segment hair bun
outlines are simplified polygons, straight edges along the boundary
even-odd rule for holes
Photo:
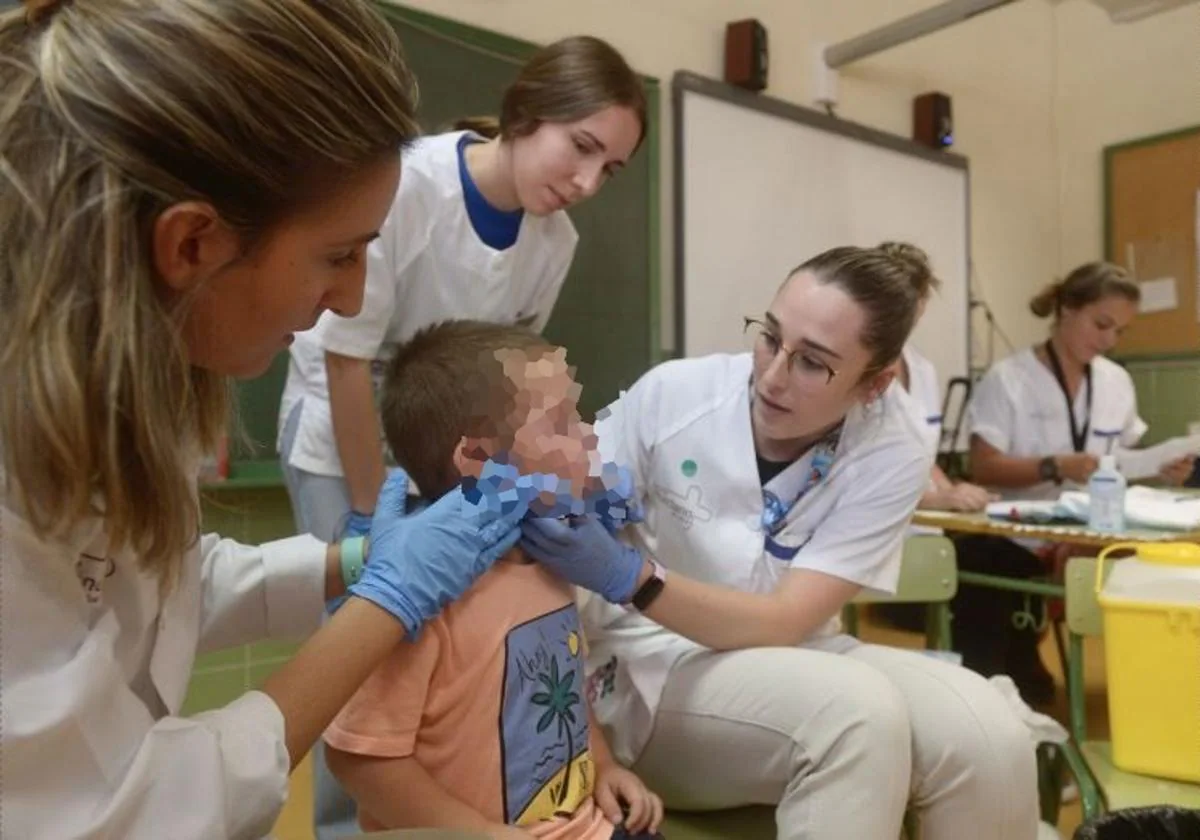
[[[1042,289],[1030,302],[1030,309],[1036,317],[1042,318],[1057,315],[1064,309],[1076,310],[1107,297],[1116,296],[1134,303],[1141,301],[1141,289],[1125,268],[1110,262],[1094,261],[1076,267],[1063,279],[1054,281]]]
[[[925,251],[918,247],[909,243],[888,241],[877,246],[877,250],[904,270],[907,279],[920,298],[924,298],[940,285],[940,281],[934,276],[929,258]]]
[[[1046,318],[1056,313],[1059,307],[1060,295],[1064,284],[1062,280],[1055,280],[1048,284],[1030,300],[1029,307],[1033,315],[1038,318]]]

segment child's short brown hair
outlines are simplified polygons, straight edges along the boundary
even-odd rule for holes
[[[454,453],[463,437],[505,440],[516,430],[503,428],[515,405],[515,388],[499,357],[505,351],[534,351],[534,358],[554,349],[554,345],[529,328],[471,320],[452,320],[423,329],[398,349],[386,372],[381,395],[382,426],[388,444],[398,464],[409,474],[427,500],[435,500],[453,488],[461,478],[454,462]]]

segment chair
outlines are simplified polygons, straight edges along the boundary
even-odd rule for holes
[[[932,650],[948,651],[952,647],[950,602],[957,593],[957,566],[955,550],[952,541],[941,535],[918,535],[907,538],[904,546],[897,589],[894,595],[863,592],[843,610],[843,623],[848,633],[858,635],[858,610],[861,605],[875,603],[917,603],[927,605],[926,634],[926,648]]]
[[[928,604],[926,640],[928,649],[949,650],[951,646],[949,603],[957,591],[956,557],[953,544],[947,537],[933,535],[911,536],[906,540],[902,557],[900,575],[895,596],[864,592],[843,610],[843,622],[848,633],[857,635],[857,610],[863,604],[887,602]],[[668,840],[772,840],[776,835],[773,806],[750,806],[741,808],[706,812],[668,811],[661,831]],[[912,821],[907,821],[907,837],[917,837]]]
[[[1085,820],[1093,819],[1105,810],[1116,810],[1164,804],[1200,810],[1200,786],[1125,772],[1114,766],[1110,742],[1087,739],[1083,647],[1084,637],[1099,637],[1103,635],[1102,616],[1094,588],[1097,558],[1091,557],[1076,557],[1069,559],[1066,570],[1066,620],[1069,637],[1069,651],[1067,676],[1072,742],[1066,745],[1065,756],[1080,789]]]

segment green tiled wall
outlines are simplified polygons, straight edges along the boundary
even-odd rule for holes
[[[1153,444],[1173,436],[1186,434],[1189,423],[1200,422],[1200,357],[1163,360],[1130,361],[1125,364],[1133,379],[1137,391],[1139,412],[1150,427],[1142,443]]]
[[[205,654],[196,661],[183,710],[186,715],[225,705],[246,691],[257,686],[295,652],[296,644],[264,640],[258,643]],[[255,544],[292,535],[295,531],[291,508],[284,488],[280,486],[249,489],[213,489],[206,492],[203,510],[205,532],[213,532],[250,544]]]

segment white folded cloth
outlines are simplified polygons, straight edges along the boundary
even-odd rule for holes
[[[1169,490],[1139,486],[1127,489],[1125,504],[1126,529],[1142,529],[1187,531],[1200,529],[1200,496]],[[1087,523],[1090,499],[1088,493],[1079,491],[1063,492],[1058,500],[1014,500],[991,503],[987,508],[987,515],[998,518],[1015,518],[1020,521],[1033,523],[1057,520],[1070,520]]]

